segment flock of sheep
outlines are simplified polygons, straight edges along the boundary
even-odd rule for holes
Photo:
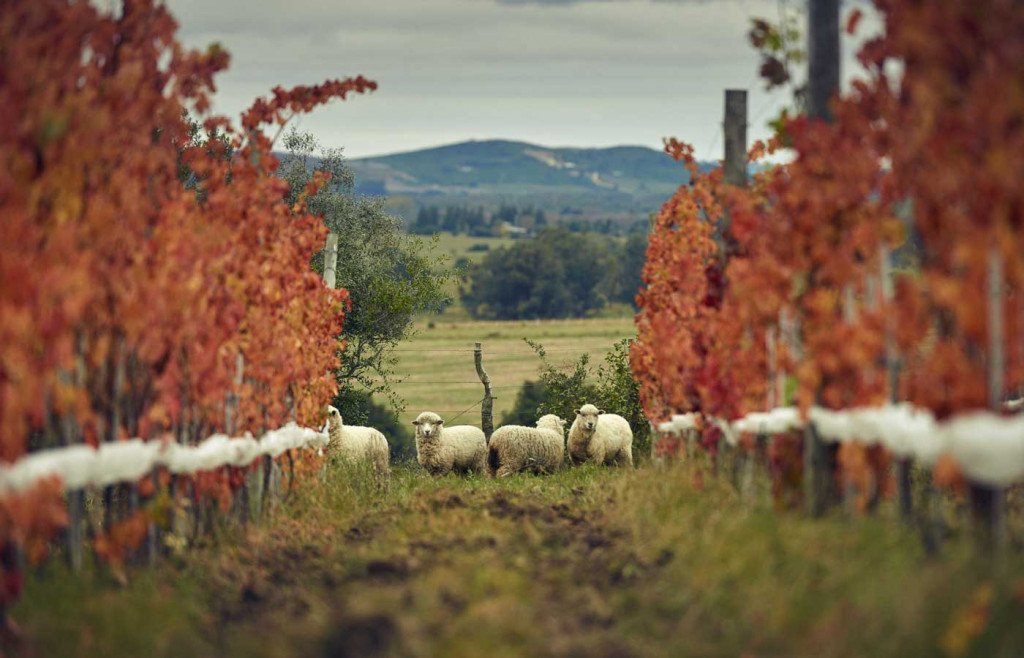
[[[565,420],[552,413],[541,417],[534,427],[507,424],[494,431],[488,443],[482,430],[468,425],[446,427],[442,418],[434,412],[423,412],[413,421],[418,462],[432,476],[442,476],[453,472],[505,477],[518,472],[550,473],[562,468],[567,453],[571,464],[589,462],[605,465],[632,466],[632,429],[622,416],[602,411],[590,403],[575,410],[575,419],[565,440]],[[385,436],[375,428],[345,425],[338,409],[332,406],[328,410],[328,456],[330,460],[344,459],[369,463],[377,476],[386,482],[389,478],[389,448]]]

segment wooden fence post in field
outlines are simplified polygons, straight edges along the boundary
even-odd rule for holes
[[[493,400],[490,379],[482,364],[482,343],[475,341],[474,348],[474,362],[477,374],[484,388],[484,396],[481,407],[481,427],[485,435],[485,439],[489,442],[490,437],[493,432],[493,419],[492,415],[493,407]]]

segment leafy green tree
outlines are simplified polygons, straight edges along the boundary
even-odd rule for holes
[[[410,227],[410,232],[420,235],[432,235],[440,230],[440,216],[439,209],[435,206],[425,206],[419,208],[416,219]]]
[[[415,315],[425,311],[439,311],[451,301],[444,288],[454,275],[445,258],[431,255],[435,242],[409,235],[402,230],[401,220],[385,213],[383,198],[357,196],[354,192],[354,176],[345,163],[340,149],[323,149],[312,134],[292,130],[284,136],[285,155],[278,173],[289,185],[288,201],[294,204],[316,171],[331,173],[330,183],[306,202],[309,210],[322,217],[329,230],[339,235],[337,285],[348,289],[353,306],[346,316],[343,334],[338,338],[344,342],[341,368],[335,373],[341,390],[335,404],[347,421],[361,417],[368,399],[363,393],[384,393],[396,408],[403,406],[393,387],[396,361],[393,348],[411,335]],[[313,258],[312,267],[320,274],[323,270],[323,256],[321,252]]]
[[[585,352],[573,362],[559,365],[553,364],[548,360],[547,353],[543,345],[529,339],[523,339],[529,346],[534,349],[541,361],[541,373],[538,379],[538,384],[545,393],[536,410],[536,415],[555,414],[571,423],[575,415],[573,410],[588,402],[596,404],[597,388],[591,380],[590,354]]]
[[[605,293],[610,300],[635,306],[637,293],[643,285],[642,274],[645,261],[648,239],[646,233],[636,232],[631,232],[622,246],[617,248],[608,268],[606,281],[604,281]]]
[[[604,306],[606,299],[599,286],[608,264],[609,250],[607,241],[591,234],[573,234],[562,228],[549,228],[532,240],[527,240],[492,251],[480,262],[471,267],[459,291],[465,306],[474,317],[486,319],[523,319],[581,317]]]

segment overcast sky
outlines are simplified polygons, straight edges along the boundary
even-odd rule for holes
[[[787,101],[788,92],[764,93],[756,74],[759,59],[745,39],[751,16],[777,20],[780,10],[797,12],[797,0],[341,0],[167,0],[180,25],[179,36],[186,45],[201,48],[218,41],[232,53],[231,69],[219,76],[214,108],[233,117],[275,85],[308,84],[360,73],[380,83],[377,92],[324,107],[300,119],[299,128],[315,133],[326,146],[343,146],[348,157],[384,154],[471,139],[505,138],[552,146],[662,145],[662,137],[676,136],[695,145],[699,159],[721,159],[721,122],[724,88],[748,88],[751,140],[766,137],[765,120]],[[844,42],[844,79],[856,73],[852,42]],[[868,20],[861,33],[875,29],[878,21]]]

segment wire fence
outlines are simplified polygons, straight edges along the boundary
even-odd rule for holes
[[[468,353],[472,353],[474,348],[395,348],[392,352],[419,353],[443,352]],[[607,350],[611,350],[611,345],[603,347],[599,346],[588,348],[545,348],[544,353],[560,352],[573,352],[581,354],[594,351]],[[537,353],[533,351],[519,350],[486,350],[486,356],[503,356],[507,355],[520,356],[535,356]],[[622,337],[613,339],[613,343],[626,339],[632,339],[636,337]]]

